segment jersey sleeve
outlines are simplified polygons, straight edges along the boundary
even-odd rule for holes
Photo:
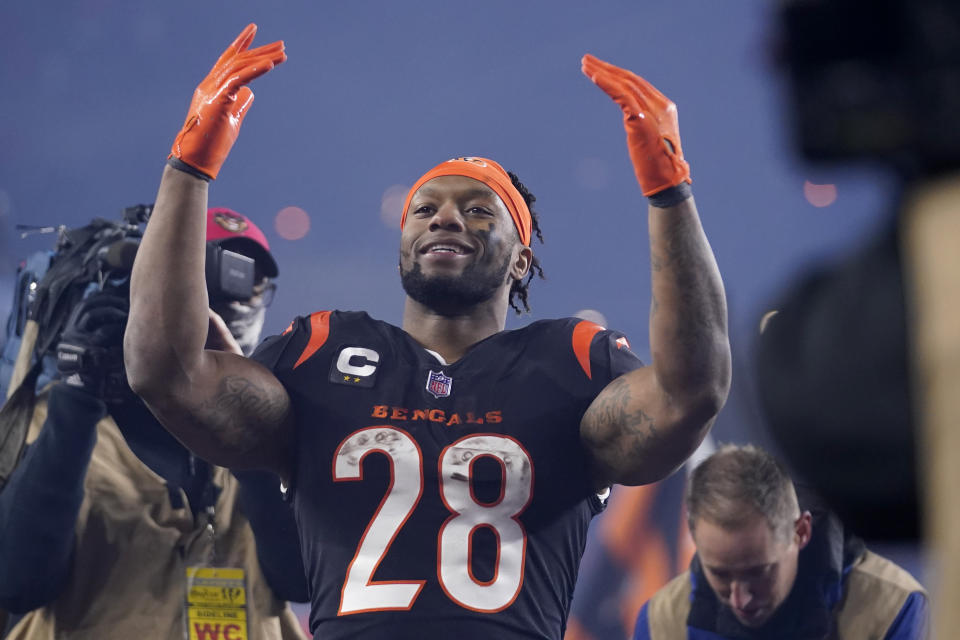
[[[260,363],[275,373],[282,367],[282,363],[289,359],[288,355],[296,351],[309,340],[309,332],[310,326],[309,317],[297,316],[283,332],[266,338],[256,349],[250,358]]]
[[[645,366],[642,360],[631,350],[630,345],[625,335],[617,331],[609,330],[602,330],[596,339],[592,351],[600,351],[595,355],[591,355],[607,365],[607,381],[613,380],[623,374]]]
[[[286,386],[290,379],[288,375],[323,346],[329,333],[330,311],[321,311],[305,316],[297,316],[281,334],[270,336],[261,343],[250,357],[267,368]],[[284,488],[284,500],[291,501],[296,490],[295,471],[291,475],[291,484]],[[294,438],[300,438],[298,433]]]
[[[623,374],[643,366],[643,362],[632,351],[625,335],[617,331],[609,330],[591,321],[577,318],[569,318],[562,321],[572,346],[573,353],[582,371],[591,382],[593,392],[597,393],[613,380]]]
[[[621,375],[645,365],[632,351],[625,335],[617,331],[607,329],[588,321],[581,321],[573,328],[573,348],[581,367],[594,384],[597,391],[603,389],[607,384]]]

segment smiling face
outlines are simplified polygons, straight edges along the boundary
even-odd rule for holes
[[[730,608],[735,617],[746,627],[757,628],[765,624],[789,595],[797,575],[799,550],[809,542],[811,531],[811,520],[809,512],[804,512],[796,522],[790,535],[774,531],[763,516],[755,514],[734,528],[723,527],[707,519],[697,521],[693,534],[700,562],[708,582],[720,601]]]
[[[508,210],[497,194],[481,181],[461,176],[441,176],[428,181],[415,193],[410,202],[401,238],[400,265],[402,285],[410,298],[441,315],[459,315],[484,302],[502,297],[506,300],[511,283],[526,274],[532,255],[529,248],[522,245]]]

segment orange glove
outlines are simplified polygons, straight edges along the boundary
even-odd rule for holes
[[[240,126],[254,98],[252,91],[245,85],[286,60],[283,40],[253,49],[247,50],[257,31],[256,24],[249,24],[223,53],[208,74],[195,90],[184,125],[174,141],[169,158],[178,160],[209,178],[215,179],[238,135]]]
[[[629,152],[637,179],[645,196],[650,196],[684,182],[691,183],[689,164],[684,160],[679,135],[676,105],[645,80],[630,71],[617,67],[588,54],[582,58],[582,72],[613,99],[623,110]]]

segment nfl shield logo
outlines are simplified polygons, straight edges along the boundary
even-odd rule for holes
[[[442,372],[434,372],[432,369],[429,373],[426,388],[427,391],[437,398],[446,397],[450,395],[452,386],[452,378],[447,376]]]

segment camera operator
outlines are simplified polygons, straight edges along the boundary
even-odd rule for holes
[[[847,525],[866,538],[925,546],[933,603],[934,637],[953,638],[960,623],[960,538],[960,504],[957,500],[960,398],[955,389],[960,370],[960,326],[957,321],[960,284],[957,246],[960,239],[960,91],[960,3],[950,0],[900,0],[878,3],[861,0],[788,0],[779,7],[780,55],[787,75],[795,137],[804,158],[814,162],[863,162],[893,170],[898,189],[885,223],[854,252],[837,261],[817,263],[778,297],[775,314],[757,340],[754,370],[763,417],[783,455],[799,477],[813,485]]]
[[[307,595],[292,510],[282,501],[277,476],[262,472],[230,472],[196,458],[162,428],[128,386],[122,367],[122,338],[128,310],[128,295],[117,295],[109,287],[86,296],[72,312],[57,347],[59,380],[40,394],[30,433],[31,444],[0,495],[0,608],[24,615],[10,631],[10,639],[96,638],[100,639],[214,637],[281,639],[306,637],[285,600],[306,600]],[[243,215],[216,207],[207,213],[208,281],[211,304],[208,348],[249,354],[257,344],[278,271],[263,233]]]

